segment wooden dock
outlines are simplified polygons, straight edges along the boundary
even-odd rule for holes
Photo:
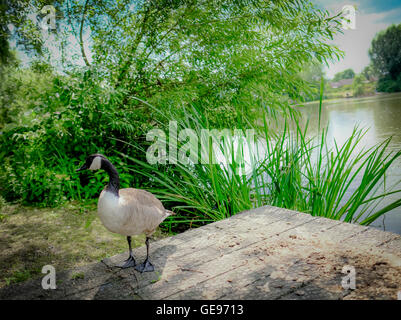
[[[345,223],[269,206],[241,213],[231,218],[151,243],[151,260],[157,272],[141,274],[132,269],[124,270],[113,267],[115,263],[125,259],[128,253],[120,254],[105,260],[76,269],[57,273],[57,290],[44,290],[41,286],[41,278],[17,285],[10,286],[0,290],[0,299],[396,299],[401,287],[401,236],[358,225]],[[342,287],[342,279],[348,275],[342,273],[345,265],[355,269],[355,289]],[[133,250],[137,261],[142,262],[145,256],[145,246]]]

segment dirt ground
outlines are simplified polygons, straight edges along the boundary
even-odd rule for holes
[[[67,269],[98,261],[104,258],[126,251],[128,247],[126,237],[111,233],[105,229],[96,215],[96,209],[94,205],[84,207],[75,203],[71,203],[59,208],[33,208],[16,205],[6,205],[0,209],[0,288],[15,283],[21,282],[41,274],[42,267],[49,264],[54,266],[57,270]],[[135,247],[144,245],[145,237],[141,236],[132,237],[132,245]],[[154,234],[153,239],[159,239],[168,236],[159,230]]]
[[[349,290],[344,297],[345,300],[365,300],[369,299],[392,300],[397,299],[398,293],[401,289],[401,270],[400,261],[396,262],[390,257],[373,252],[361,251],[357,252],[351,249],[333,253],[330,259],[316,259],[316,257],[311,259],[315,265],[324,269],[324,273],[336,272],[336,279],[344,277],[341,266],[347,265],[355,268],[356,285],[354,290]],[[335,292],[334,288],[330,288]]]
[[[287,239],[283,239],[276,244],[277,246],[271,247],[271,252],[280,251],[282,255],[287,250],[289,255],[295,252],[305,268],[304,272],[307,280],[311,273],[320,275],[312,281],[312,285],[323,288],[333,293],[339,293],[346,300],[392,300],[397,299],[398,294],[401,290],[401,260],[398,255],[392,254],[378,247],[367,247],[362,244],[357,247],[332,243],[326,241],[312,240],[312,247],[309,239],[290,235]],[[341,281],[344,276],[343,269],[344,266],[352,266],[355,271],[355,288],[346,290],[341,285]],[[298,280],[302,278],[302,274],[298,276]]]

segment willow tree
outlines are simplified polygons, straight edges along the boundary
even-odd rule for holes
[[[271,101],[278,101],[273,96],[285,93],[295,99],[309,87],[297,76],[302,66],[311,61],[325,62],[340,55],[339,51],[326,43],[340,27],[338,16],[330,17],[328,12],[315,8],[309,0],[243,0],[239,1],[225,0],[135,0],[112,1],[108,0],[66,0],[57,2],[57,29],[69,30],[67,37],[75,36],[80,47],[81,61],[106,85],[117,90],[123,90],[125,95],[124,104],[132,102],[132,96],[145,98],[151,101],[169,101],[175,104],[184,101],[202,100],[206,97],[210,103],[218,102],[220,106],[232,103],[240,98],[243,104],[248,97],[263,96]],[[69,50],[65,40],[58,45],[63,46],[61,53]],[[43,1],[32,1],[38,10]],[[84,34],[90,34],[88,40]]]
[[[176,105],[196,101],[220,107],[240,102],[242,107],[249,105],[250,99],[254,102],[256,96],[275,103],[284,93],[295,99],[300,96],[301,91],[308,91],[308,86],[297,76],[302,65],[312,60],[322,63],[340,56],[339,51],[326,43],[339,28],[338,16],[330,17],[327,11],[318,10],[308,0],[278,1],[251,0],[245,1],[216,0],[212,1],[173,1],[169,0],[149,1],[67,1],[65,14],[80,40],[82,57],[86,65],[111,88],[124,91],[123,103],[137,105],[138,101],[132,97],[138,97],[159,105],[166,104]],[[81,34],[90,29],[90,37],[86,46]],[[89,49],[93,60],[87,59]]]

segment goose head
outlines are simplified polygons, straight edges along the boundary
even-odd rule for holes
[[[76,170],[76,172],[82,171],[88,169],[89,170],[96,171],[94,170],[104,169],[103,167],[105,163],[105,161],[108,161],[103,155],[99,154],[92,154],[86,158],[84,165]]]

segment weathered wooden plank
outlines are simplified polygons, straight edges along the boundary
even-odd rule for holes
[[[367,228],[357,236],[351,237],[347,240],[347,245],[352,246],[363,246],[367,248],[379,247],[393,240],[400,239],[398,235],[381,231],[373,228]]]
[[[315,272],[309,272],[309,277],[294,273],[295,270],[287,270],[285,274],[290,277],[292,281],[297,280],[295,283],[281,278],[280,290],[277,289],[273,290],[268,286],[272,280],[269,274],[265,274],[263,267],[274,271],[274,266],[281,265],[283,269],[283,261],[289,258],[292,263],[288,264],[288,267],[295,267],[301,260],[299,259],[306,259],[306,254],[310,254],[319,252],[318,246],[314,245],[307,248],[292,248],[297,254],[291,257],[281,256],[274,262],[269,256],[268,262],[261,263],[260,261],[265,261],[264,257],[258,256],[249,262],[252,266],[252,270],[247,266],[243,266],[229,271],[212,279],[201,282],[195,286],[169,297],[172,299],[178,299],[186,297],[188,299],[192,297],[196,299],[200,297],[217,299],[226,296],[230,298],[244,298],[244,296],[258,298],[253,294],[257,294],[259,298],[272,299],[282,295],[285,290],[291,292],[307,283],[311,283],[320,274]],[[326,234],[329,244],[333,245],[333,250],[336,250],[335,246],[341,245],[341,243],[351,238],[369,231],[366,235],[371,233],[366,227],[354,225],[344,225],[343,222],[320,218],[316,223],[306,223],[294,229],[289,229],[275,235],[275,239],[269,241],[278,243],[288,237],[296,241],[306,241],[313,245],[314,238],[323,233]],[[336,280],[337,290],[331,291],[321,288],[313,284],[307,286],[303,292],[298,292],[294,295],[308,298],[319,291],[323,297],[337,298],[342,297],[341,288],[340,289],[341,277]],[[379,236],[374,242],[375,245],[379,245],[383,241],[389,238],[394,238],[393,234],[388,234]],[[259,275],[260,279],[256,279],[248,273]],[[253,284],[252,290],[249,290],[247,286]],[[304,257],[298,254],[303,249]],[[373,230],[371,235],[374,236],[377,230]],[[254,291],[254,287],[261,287]],[[285,243],[286,247],[292,244]],[[293,293],[289,293],[289,299]],[[261,282],[266,284],[261,286]],[[329,277],[327,281],[332,280]],[[372,240],[369,245],[373,244]],[[327,242],[324,246],[328,246]]]
[[[207,279],[211,279],[217,275],[238,267],[245,263],[247,258],[255,255],[255,250],[252,246],[281,232],[307,223],[314,220],[301,215],[296,215],[291,217],[287,217],[265,227],[262,234],[256,235],[255,229],[260,232],[257,225],[252,228],[252,237],[255,240],[249,240],[249,232],[246,224],[242,223],[235,229],[229,229],[229,233],[236,233],[230,236],[240,239],[237,247],[231,245],[231,242],[227,241],[219,242],[213,247],[208,247],[208,250],[198,251],[184,257],[179,260],[172,257],[171,262],[163,271],[163,276],[159,282],[138,289],[139,293],[142,297],[160,299],[168,296],[185,289]],[[266,248],[258,248],[261,250],[272,247],[272,243],[266,242]],[[183,270],[188,272],[182,274]],[[245,234],[240,233],[245,231]]]
[[[270,237],[248,249],[257,253],[252,259],[248,261],[247,265],[232,269],[227,272],[208,280],[199,283],[195,286],[171,296],[168,298],[175,299],[180,299],[185,297],[188,299],[200,297],[218,299],[226,297],[238,299],[242,299],[246,296],[256,299],[255,293],[259,294],[258,298],[273,299],[300,286],[318,276],[318,274],[310,271],[307,276],[304,272],[304,267],[300,263],[301,259],[306,260],[308,256],[319,250],[316,246],[305,246],[306,242],[313,240],[313,237],[329,229],[342,224],[341,222],[325,219],[319,219],[319,223],[304,223],[299,225],[295,228],[290,227],[274,234]],[[285,279],[280,280],[271,277],[270,274],[266,274],[266,270],[274,273],[275,277],[278,273],[286,275]],[[306,215],[299,217],[304,221],[311,222],[317,219]],[[352,228],[353,232],[357,233],[361,232],[361,228]],[[282,284],[271,287],[269,283],[277,283],[278,281]],[[255,286],[260,288],[255,290]]]
[[[401,238],[399,235],[395,235],[394,238],[387,242],[384,242],[384,243],[380,245],[380,248],[388,252],[393,254],[400,255],[401,253]]]
[[[270,251],[274,248],[276,240],[268,241],[269,237],[276,237],[279,239],[277,235],[280,235],[280,231],[281,232],[289,230],[296,228],[297,229],[307,225],[316,219],[307,215],[298,215],[292,218],[292,222],[289,222],[290,220],[285,219],[278,221],[274,224],[268,225],[267,227],[271,228],[271,232],[267,232],[267,236],[263,233],[263,238],[251,243],[247,243],[246,247],[243,243],[239,248],[239,252],[232,252],[229,256],[228,261],[219,261],[219,256],[216,263],[222,266],[225,266],[225,269],[221,271],[221,275],[222,274],[232,269],[237,268],[231,264],[231,268],[229,264],[230,259],[235,260],[241,259],[236,257],[236,255],[241,254],[249,257],[248,251],[255,255],[255,249],[253,245],[258,244],[265,239],[267,242],[261,244],[262,246],[265,245],[265,247],[257,247],[256,252],[263,252],[263,250],[270,250]],[[195,269],[197,265],[190,265],[185,268],[187,270],[193,270],[193,272],[199,272],[199,269]],[[253,263],[256,263],[262,258],[257,255],[252,263],[253,267],[252,266],[253,270],[255,267]],[[210,269],[216,270],[220,270],[216,265]],[[202,259],[202,264],[208,265],[209,261],[204,262]],[[256,234],[254,229],[252,232],[252,238]],[[198,282],[201,282],[200,277],[202,276],[195,276],[198,278]],[[209,278],[212,278],[216,275],[209,275]],[[284,257],[280,257],[281,261],[284,261]],[[244,274],[241,270],[239,274]],[[297,259],[293,259],[294,262]],[[239,279],[235,279],[236,282]],[[230,233],[232,230],[230,228]],[[248,235],[248,232],[245,233]]]

